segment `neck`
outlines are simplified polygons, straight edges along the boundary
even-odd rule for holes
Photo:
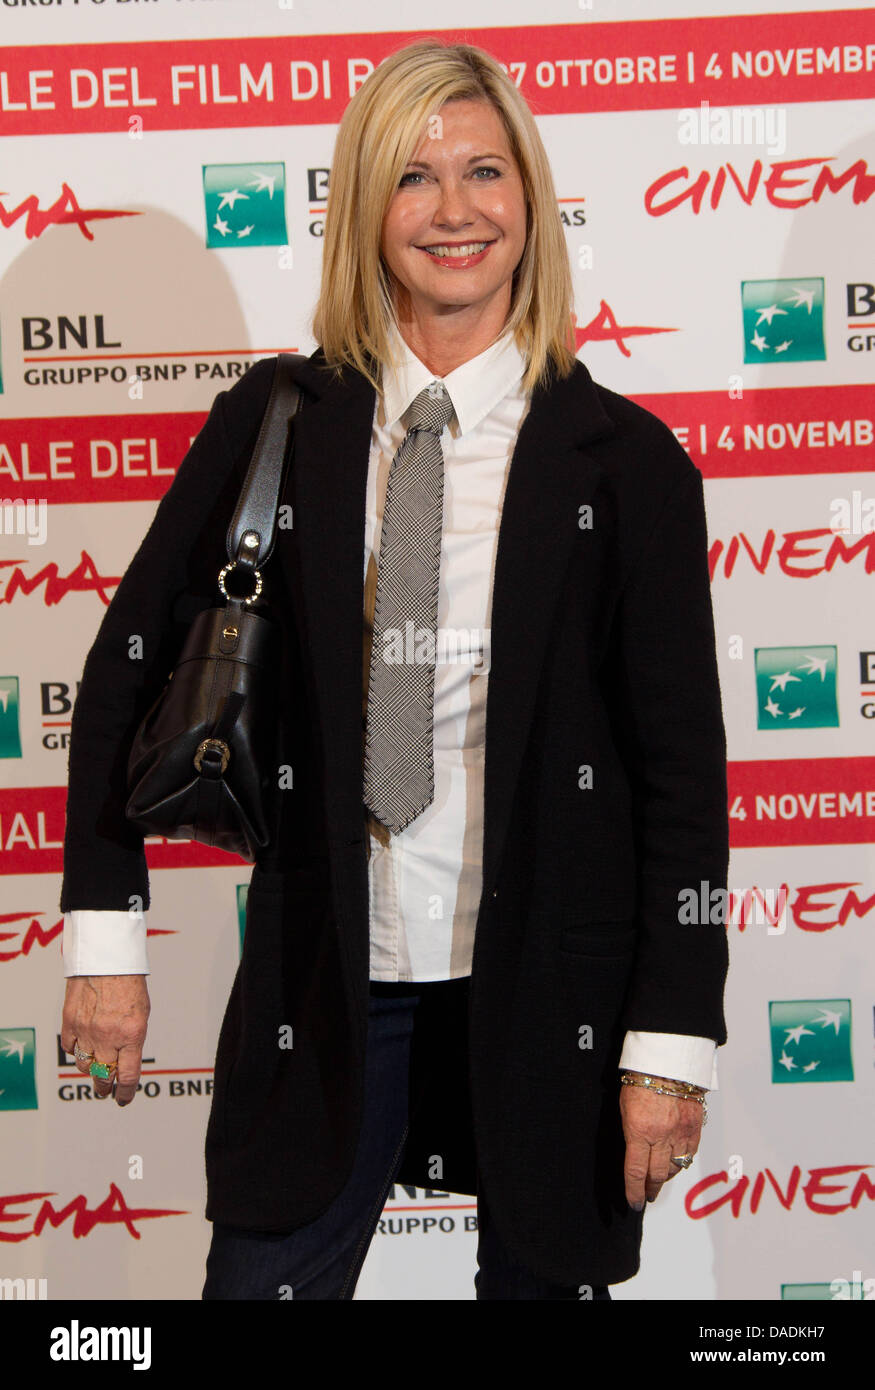
[[[443,378],[456,368],[480,354],[500,336],[507,319],[510,297],[509,286],[507,295],[499,302],[474,309],[470,306],[444,306],[437,311],[412,304],[407,296],[395,303],[397,326],[404,341],[421,362],[438,378]]]

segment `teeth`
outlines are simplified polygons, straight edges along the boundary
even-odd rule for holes
[[[488,242],[478,242],[456,247],[442,246],[431,246],[423,248],[431,255],[442,258],[459,258],[476,254],[483,250]]]

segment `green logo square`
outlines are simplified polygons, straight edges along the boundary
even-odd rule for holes
[[[824,282],[822,278],[742,281],[742,308],[745,363],[772,363],[826,360],[823,319],[824,309]]]
[[[781,1301],[832,1301],[833,1295],[830,1283],[813,1283],[807,1284],[795,1283],[781,1285]]]
[[[821,999],[812,1000],[771,1001],[769,1008],[773,1084],[788,1084],[816,1082],[854,1081],[851,1051],[851,1004],[849,999]]]
[[[0,1110],[26,1110],[38,1108],[35,1074],[35,1030],[31,1028],[11,1028],[0,1030]]]
[[[837,704],[837,648],[833,645],[799,647],[755,648],[755,662],[758,729],[838,727],[839,719]]]
[[[0,758],[20,758],[22,754],[19,723],[19,682],[16,676],[1,676],[0,681]]]
[[[836,1301],[841,1294],[842,1301],[863,1301],[866,1296],[861,1278],[853,1277],[848,1280],[836,1279],[829,1283],[803,1283],[785,1284],[781,1285],[781,1300],[786,1301]]]
[[[203,188],[206,222],[206,244],[207,248],[230,247],[279,246],[288,244],[285,213],[285,176],[283,163],[203,165]]]
[[[240,951],[242,952],[246,923],[246,909],[248,893],[248,884],[237,884],[236,892],[238,924]]]

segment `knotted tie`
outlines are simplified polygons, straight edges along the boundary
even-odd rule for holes
[[[434,381],[420,392],[410,407],[408,431],[390,466],[383,516],[373,624],[364,757],[364,804],[377,819],[397,835],[431,803],[434,795],[433,735],[435,662],[443,501],[443,456],[440,437],[454,410],[443,382]]]

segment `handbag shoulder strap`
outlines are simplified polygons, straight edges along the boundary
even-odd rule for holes
[[[242,569],[254,571],[264,565],[271,555],[275,540],[277,509],[286,456],[292,453],[293,420],[301,405],[302,393],[292,376],[292,364],[308,360],[302,354],[282,353],[277,358],[269,397],[254,450],[226,538],[229,563],[237,563]]]

